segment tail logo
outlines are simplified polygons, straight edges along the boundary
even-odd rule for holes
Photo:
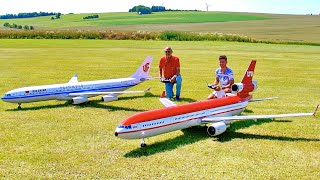
[[[147,64],[143,65],[143,71],[146,72],[150,69],[149,68],[150,63],[145,63]]]
[[[247,77],[253,77],[254,72],[252,71],[247,71]]]

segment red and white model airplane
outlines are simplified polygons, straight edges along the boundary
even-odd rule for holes
[[[234,93],[222,98],[208,100],[186,104],[178,105],[166,98],[160,98],[160,100],[167,108],[152,110],[136,114],[126,119],[118,125],[115,132],[115,136],[125,139],[142,139],[141,147],[145,147],[144,137],[145,138],[153,136],[198,125],[212,123],[212,125],[208,126],[207,131],[210,136],[216,136],[224,133],[233,121],[238,120],[255,120],[260,119],[293,117],[304,116],[310,116],[315,115],[318,107],[316,109],[313,113],[278,114],[279,115],[263,115],[241,116],[236,116],[243,112],[249,103],[252,102],[274,99],[275,98],[252,99],[252,95],[249,93],[254,91],[257,87],[257,81],[252,81],[253,78],[256,61],[252,60],[241,82],[233,84],[231,88]]]

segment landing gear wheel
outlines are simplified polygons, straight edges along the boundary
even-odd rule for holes
[[[21,104],[22,103],[18,103],[18,109],[22,109]]]
[[[147,144],[143,143],[141,143],[141,148],[143,148],[147,146]]]

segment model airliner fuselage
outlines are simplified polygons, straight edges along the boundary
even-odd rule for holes
[[[242,99],[237,96],[234,96],[227,99],[223,98],[219,99],[216,99],[216,101],[210,100],[203,101],[165,108],[166,109],[161,109],[149,111],[131,116],[119,125],[116,130],[116,135],[122,138],[127,139],[140,139],[157,135],[172,131],[186,128],[203,124],[202,119],[206,117],[236,116],[243,112],[247,105],[248,105],[248,101]],[[218,135],[224,132],[229,124],[227,121],[222,124],[213,124],[217,132],[208,132],[212,135]]]
[[[100,95],[102,95],[102,101],[113,101],[118,99],[118,94],[146,92],[144,91],[123,91],[138,84],[150,78],[148,74],[149,74],[150,68],[152,61],[153,57],[147,57],[142,64],[135,73],[131,76],[127,78],[123,78],[103,80],[92,81],[78,82],[77,74],[73,76],[68,83],[25,87],[12,90],[6,93],[1,99],[4,101],[12,103],[18,103],[20,108],[21,103],[25,103],[32,102],[50,100],[71,100],[73,104],[79,104],[88,101],[88,98]]]
[[[15,89],[6,93],[2,99],[7,102],[16,103],[23,103],[40,101],[49,100],[73,100],[74,103],[77,104],[87,101],[88,97],[96,96],[97,95],[91,94],[84,96],[72,97],[77,95],[74,93],[97,92],[101,92],[108,91],[106,92],[115,91],[122,91],[143,82],[135,78],[122,78],[120,79],[108,80],[92,81],[73,83],[58,84],[39,86],[34,86]],[[107,96],[103,96],[104,101],[113,100],[110,95],[105,95]]]

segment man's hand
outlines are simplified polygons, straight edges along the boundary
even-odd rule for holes
[[[216,91],[220,91],[221,90],[220,86],[217,86],[213,89]]]
[[[221,88],[215,84],[208,84],[208,87],[215,90],[216,91],[220,91]]]
[[[170,80],[171,83],[175,83],[176,81],[176,76],[173,76]]]

